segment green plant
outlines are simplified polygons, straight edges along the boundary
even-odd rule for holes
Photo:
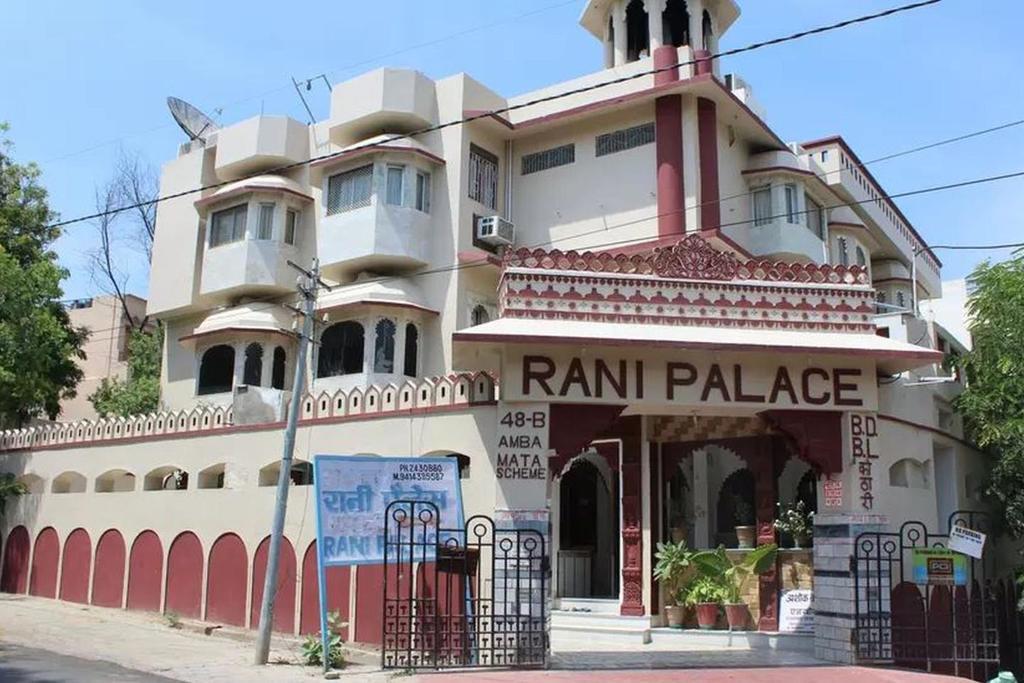
[[[778,503],[778,515],[773,527],[780,532],[787,533],[796,538],[810,538],[813,534],[813,511],[808,511],[803,500],[785,505]]]
[[[736,526],[747,526],[753,524],[754,520],[754,513],[752,505],[743,497],[738,494],[733,494],[734,521]]]
[[[182,625],[181,619],[177,613],[172,611],[168,611],[163,614],[168,626],[173,629],[180,629]]]
[[[713,603],[722,604],[728,597],[728,591],[718,578],[711,575],[705,574],[697,577],[685,589],[681,590],[681,596],[687,605],[695,605],[705,603]]]
[[[28,486],[23,482],[18,481],[13,473],[4,473],[0,475],[0,517],[3,516],[7,500],[15,498],[28,493]]]
[[[751,575],[758,575],[768,570],[774,565],[777,554],[777,544],[765,544],[748,551],[743,559],[734,563],[729,557],[723,545],[714,550],[702,551],[695,554],[692,560],[697,567],[702,578],[708,578],[724,589],[726,603],[733,604],[739,603],[743,584]]]
[[[685,540],[674,543],[658,543],[655,556],[654,577],[663,584],[668,595],[676,595],[686,582],[691,569],[694,552],[688,548]],[[684,604],[677,600],[677,604]]]
[[[328,614],[329,649],[330,663],[331,668],[343,668],[346,663],[343,650],[343,641],[340,630],[348,624],[342,621],[340,615],[336,610]],[[321,632],[307,636],[301,647],[303,662],[309,666],[323,665],[323,646]]]

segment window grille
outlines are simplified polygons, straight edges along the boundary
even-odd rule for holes
[[[492,209],[497,209],[498,163],[497,157],[471,144],[469,162],[469,197],[474,200]]]
[[[596,136],[596,156],[602,156],[649,144],[655,142],[655,127],[654,122],[644,124]]]
[[[557,167],[574,163],[575,159],[575,144],[567,144],[546,150],[524,155],[521,161],[521,174],[525,175]]]
[[[328,181],[327,213],[329,215],[369,206],[371,202],[373,166],[371,164],[333,176]]]

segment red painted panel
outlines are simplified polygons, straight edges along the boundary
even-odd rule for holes
[[[50,526],[41,531],[37,537],[31,563],[29,586],[29,593],[36,596],[54,598],[56,597],[59,554],[59,541],[56,531]]]
[[[97,545],[93,574],[92,605],[121,608],[124,588],[126,548],[122,535],[116,529],[109,529],[101,536]],[[157,588],[156,604],[159,605],[159,573],[154,584]],[[162,561],[157,566],[159,570]]]
[[[178,535],[172,543],[168,554],[165,605],[164,611],[173,612],[181,616],[199,619],[201,610],[203,555],[201,543],[194,533],[186,531]]]
[[[316,543],[315,541],[308,546],[304,555],[302,567],[302,589],[300,613],[300,634],[318,633],[320,629],[319,614],[319,582],[317,570]],[[328,612],[338,611],[343,622],[349,622],[350,567],[333,567],[326,569]],[[349,638],[349,630],[347,626],[343,629],[342,636],[346,642]]]
[[[655,99],[655,136],[657,177],[658,238],[666,238],[676,235],[683,236],[685,232],[685,222],[683,180],[682,100],[680,95],[666,95]]]
[[[17,526],[12,530],[7,539],[2,571],[0,578],[0,591],[11,593],[24,593],[27,587],[28,569],[30,550],[30,540],[27,530],[24,526]]]
[[[293,546],[287,538],[283,538],[278,567],[277,591],[274,605],[273,620],[273,630],[285,633],[294,633],[294,624],[296,577],[296,558]],[[253,567],[252,598],[250,612],[250,628],[258,628],[269,552],[270,540],[268,536],[259,545],[254,558]]]
[[[162,545],[156,532],[147,530],[139,534],[133,543],[129,560],[129,569],[126,605],[127,609],[154,611],[160,611],[161,583],[163,564],[163,554]]]
[[[917,585],[906,581],[900,583],[892,589],[891,598],[892,642],[893,658],[896,665],[903,668],[927,670],[927,660],[920,644],[923,638],[926,626],[925,606],[923,597]]]
[[[215,541],[210,554],[208,569],[206,608],[206,621],[219,622],[237,626],[245,626],[245,615],[248,560],[244,542],[236,534],[230,533],[223,535]]]
[[[384,580],[384,565],[362,565],[357,567],[356,600],[356,615],[355,642],[382,644],[383,618],[383,606],[382,595]]]
[[[87,603],[91,560],[92,554],[91,540],[88,534],[84,529],[78,528],[71,532],[65,542],[61,562],[60,599],[73,602]]]
[[[699,145],[700,195],[701,203],[700,208],[701,230],[719,229],[721,221],[719,193],[718,128],[716,103],[712,100],[698,97],[698,135]]]

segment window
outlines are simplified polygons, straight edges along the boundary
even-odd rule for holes
[[[784,189],[785,202],[787,222],[792,224],[799,223],[799,216],[797,192],[797,187],[793,184],[785,184]]]
[[[856,261],[859,266],[863,267],[867,267],[867,260],[866,255],[862,247],[858,245],[855,249]]]
[[[317,377],[328,377],[349,374],[363,373],[364,337],[364,328],[360,323],[353,321],[347,321],[333,325],[325,330],[321,336],[321,345],[318,358]]]
[[[283,389],[285,384],[286,362],[286,353],[283,347],[279,346],[274,349],[272,364],[272,370],[271,387],[275,389]]]
[[[926,467],[916,460],[909,458],[904,458],[892,464],[889,469],[889,485],[893,487],[920,489],[929,489],[929,479]]]
[[[820,238],[824,240],[824,212],[823,207],[810,197],[805,195],[805,200],[807,207],[806,214],[807,228]]]
[[[484,305],[478,304],[471,310],[471,325],[474,326],[481,325],[490,321],[490,317],[487,309]]]
[[[417,171],[416,175],[415,196],[415,208],[425,213],[430,213],[430,190],[431,176],[428,172]]]
[[[261,386],[262,369],[263,347],[258,343],[253,342],[246,346],[243,373],[243,384],[254,386]]]
[[[572,164],[575,160],[575,144],[567,144],[555,148],[524,155],[521,160],[521,176],[565,165]]]
[[[469,163],[469,197],[474,200],[492,209],[497,210],[498,160],[496,156],[471,144]]]
[[[633,0],[627,5],[625,14],[627,39],[627,62],[636,61],[649,52],[649,30],[647,13],[644,9],[644,0]]]
[[[655,142],[655,127],[653,122],[636,126],[611,132],[597,136],[595,142],[595,156],[602,156],[623,151]]]
[[[394,321],[385,318],[378,321],[375,330],[375,339],[373,371],[379,373],[392,373],[394,369],[394,361],[396,326]]]
[[[837,249],[838,253],[837,257],[840,265],[845,266],[849,265],[848,243],[846,237],[839,237],[837,240]]]
[[[215,212],[211,218],[210,224],[209,247],[215,247],[244,239],[246,227],[247,203],[221,211]]]
[[[827,162],[829,158],[829,151],[827,150],[823,150],[820,155],[821,161],[823,162]]]
[[[676,47],[690,44],[689,27],[690,17],[685,0],[667,0],[662,16],[662,22],[663,42]]]
[[[235,352],[233,347],[226,345],[217,345],[206,350],[203,354],[200,363],[197,394],[202,395],[227,392],[231,391],[233,385]]]
[[[412,323],[407,323],[405,329],[404,367],[403,372],[406,376],[413,377],[417,376],[418,352],[418,339],[419,335],[417,326]]]
[[[904,292],[901,290],[897,290],[896,295],[896,303],[899,308],[904,309],[906,308],[906,302]]]
[[[257,239],[262,240],[271,240],[273,237],[273,222],[274,218],[275,204],[271,203],[260,203],[259,210],[257,232]]]
[[[704,10],[702,18],[702,46],[705,51],[713,51],[713,26],[711,17],[708,11]]]
[[[753,217],[755,226],[760,226],[769,224],[772,220],[772,203],[771,190],[770,186],[764,186],[753,190],[752,194],[753,206]]]
[[[298,212],[289,208],[286,212],[285,228],[284,233],[284,241],[286,244],[293,245],[295,244],[295,236],[298,219]]]
[[[327,215],[339,213],[370,205],[372,190],[373,165],[371,164],[356,169],[332,176],[328,181]]]
[[[403,205],[403,192],[404,166],[396,165],[388,165],[386,173],[386,203],[390,205],[399,206]]]

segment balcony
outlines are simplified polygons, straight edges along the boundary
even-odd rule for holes
[[[254,296],[294,291],[295,273],[287,264],[287,260],[298,260],[295,247],[268,240],[243,240],[207,249],[203,261],[200,295],[226,298],[243,294]]]
[[[385,68],[368,73],[334,86],[331,95],[331,115],[328,124],[330,141],[343,146],[384,130],[392,132],[408,132],[437,122],[437,109],[434,82],[415,70]]]
[[[219,179],[228,180],[264,171],[287,164],[305,161],[309,159],[309,136],[307,126],[295,120],[281,116],[257,116],[217,131],[215,171]]]

